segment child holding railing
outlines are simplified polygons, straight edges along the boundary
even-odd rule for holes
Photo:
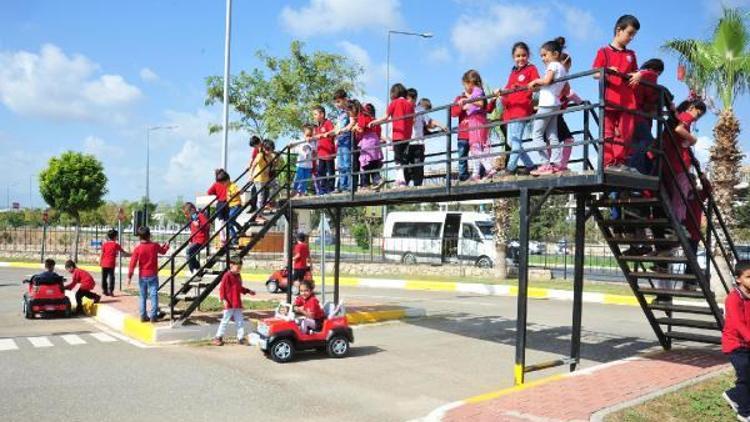
[[[363,190],[372,187],[376,191],[383,187],[385,182],[381,177],[379,171],[382,167],[383,161],[383,155],[381,147],[382,142],[380,126],[371,126],[370,124],[374,119],[376,112],[372,104],[367,103],[361,109],[357,119],[357,125],[354,130],[359,139],[358,143],[360,150],[359,159],[360,167],[362,171],[361,179]]]
[[[665,154],[672,172],[667,171],[665,175],[674,173],[674,180],[666,180],[665,182],[671,198],[671,207],[678,221],[684,222],[686,217],[687,203],[691,187],[689,175],[692,164],[690,148],[697,143],[697,137],[690,132],[691,125],[706,113],[706,106],[704,102],[698,99],[683,101],[677,108],[677,114],[678,123],[674,131],[675,135],[674,139],[665,139],[664,146]]]
[[[485,178],[491,179],[496,172],[494,168],[494,158],[490,156],[491,150],[489,140],[489,131],[487,127],[487,118],[485,93],[482,87],[482,80],[480,74],[475,70],[471,69],[463,74],[462,81],[464,88],[464,99],[460,102],[467,115],[467,129],[469,140],[469,155],[472,162],[473,170],[472,181],[477,181],[481,179],[481,172],[484,168]]]
[[[296,148],[297,157],[294,187],[294,192],[298,195],[307,195],[309,183],[312,177],[314,154],[313,127],[309,125],[303,125],[303,133],[304,139]]]
[[[403,165],[407,164],[406,156],[408,145],[406,141],[411,140],[414,121],[414,117],[406,117],[414,114],[415,110],[414,105],[406,99],[407,91],[404,85],[400,83],[396,83],[391,88],[390,93],[391,101],[387,108],[385,116],[379,119],[371,121],[368,125],[371,127],[382,124],[392,118],[392,134],[391,139],[393,144],[394,160],[397,167],[396,172],[396,187],[402,187],[406,186],[406,182]]]

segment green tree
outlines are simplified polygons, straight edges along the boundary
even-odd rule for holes
[[[69,151],[58,157],[51,157],[47,167],[39,175],[40,193],[47,204],[72,218],[76,226],[76,231],[73,257],[76,261],[78,257],[78,244],[80,236],[80,223],[81,213],[98,208],[103,203],[102,198],[107,192],[107,179],[102,164],[92,155]]]
[[[735,219],[732,210],[734,188],[739,182],[739,168],[743,155],[738,145],[740,126],[732,108],[736,97],[745,92],[750,85],[750,33],[746,25],[745,16],[739,9],[724,9],[723,16],[717,22],[711,40],[682,39],[669,40],[662,47],[677,54],[682,64],[686,65],[688,85],[696,92],[706,95],[710,91],[720,98],[723,109],[718,111],[718,118],[714,127],[714,144],[710,150],[711,168],[711,176],[716,201],[730,227],[734,226]]]
[[[183,211],[183,207],[185,202],[182,196],[179,196],[175,203],[171,206],[167,208],[165,212],[166,220],[168,223],[183,226],[187,221]]]
[[[256,57],[262,62],[262,69],[256,68],[248,72],[242,71],[237,75],[230,78],[229,91],[229,102],[235,111],[241,116],[239,121],[229,123],[231,129],[243,129],[264,138],[274,138],[299,132],[302,125],[310,120],[310,111],[313,106],[321,104],[330,105],[334,91],[340,88],[352,93],[358,91],[356,80],[363,70],[344,56],[318,51],[309,54],[303,51],[304,43],[294,40],[290,46],[290,53],[288,57],[275,57],[262,50],[256,52]],[[210,76],[206,78],[207,92],[205,104],[209,105],[223,101],[223,76]],[[209,128],[212,133],[221,129],[220,125]]]

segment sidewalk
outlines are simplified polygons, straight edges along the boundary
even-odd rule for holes
[[[568,374],[555,376],[522,385],[475,397],[441,407],[427,417],[427,421],[493,421],[577,421],[600,420],[610,409],[615,410],[622,404],[636,401],[640,398],[649,398],[670,387],[679,386],[694,379],[722,371],[728,367],[727,358],[719,352],[706,349],[679,349],[674,351],[657,352],[600,365]]]

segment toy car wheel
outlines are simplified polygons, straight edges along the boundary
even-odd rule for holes
[[[278,282],[274,280],[268,280],[266,283],[266,287],[268,292],[271,293],[277,293],[279,290]]]
[[[293,359],[295,351],[294,345],[291,339],[284,338],[274,341],[269,350],[271,358],[276,362],[281,363],[285,363],[290,361]]]
[[[327,352],[330,357],[337,358],[341,358],[347,355],[349,351],[349,343],[348,339],[344,336],[340,335],[336,335],[329,340],[327,344]]]
[[[23,312],[26,319],[33,319],[34,315],[32,311],[31,307],[27,300],[23,300]]]

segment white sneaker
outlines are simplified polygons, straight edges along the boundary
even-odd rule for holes
[[[738,409],[738,404],[729,397],[726,391],[722,393],[722,397],[730,406],[736,413]],[[744,416],[741,420],[745,420]]]

